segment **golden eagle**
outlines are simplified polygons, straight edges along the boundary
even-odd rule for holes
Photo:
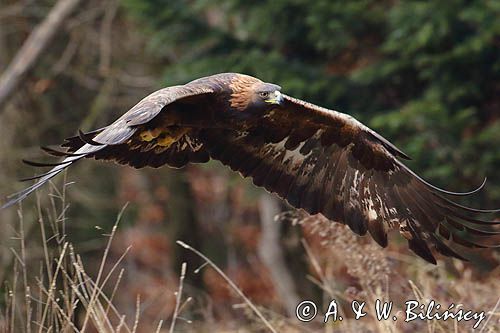
[[[67,151],[44,148],[49,154],[65,157],[60,163],[48,164],[24,161],[32,166],[49,166],[53,168],[45,174],[27,179],[38,179],[33,185],[15,195],[3,208],[18,202],[76,161],[85,158],[111,160],[138,168],[168,166],[178,168],[192,162],[199,163],[206,162],[211,158],[222,162],[245,177],[251,177],[254,183],[283,198],[294,207],[303,209],[311,214],[321,213],[330,220],[347,224],[356,234],[363,235],[368,232],[381,247],[387,246],[387,232],[397,227],[409,244],[409,248],[425,260],[436,263],[429,246],[444,255],[464,259],[452,246],[457,244],[470,248],[492,247],[483,241],[500,233],[489,227],[500,222],[481,220],[478,215],[500,211],[474,209],[451,201],[447,196],[465,196],[477,192],[484,184],[474,191],[463,193],[445,191],[428,183],[405,166],[399,159],[410,159],[404,153],[380,135],[348,115],[314,105],[281,93],[281,87],[250,76],[233,73],[224,73],[198,79],[183,85],[164,88],[147,96],[112,124],[96,131],[69,138],[62,145]]]

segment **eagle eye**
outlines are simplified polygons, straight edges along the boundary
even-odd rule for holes
[[[267,98],[269,96],[269,92],[259,92],[259,96],[263,98]]]

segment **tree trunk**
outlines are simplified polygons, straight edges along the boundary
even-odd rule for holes
[[[300,300],[296,292],[295,283],[289,270],[286,265],[280,241],[280,224],[273,219],[280,211],[277,199],[266,192],[260,198],[259,202],[262,230],[262,236],[259,245],[259,256],[270,272],[272,281],[288,315],[293,318],[295,311],[295,307],[299,304]]]

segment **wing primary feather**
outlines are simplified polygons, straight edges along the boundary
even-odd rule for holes
[[[411,239],[408,240],[409,246],[410,249],[422,258],[429,262],[435,265],[438,263],[429,248],[425,242],[418,233],[411,221],[408,221],[409,230],[412,235]]]
[[[373,187],[374,184],[372,180],[373,170],[365,174],[362,178],[359,185],[359,196],[360,206],[362,210],[362,214],[365,216],[367,229],[371,236],[380,246],[385,248],[388,244],[387,235],[382,224],[383,220],[379,219],[378,216],[375,219],[371,218],[367,212],[370,209],[368,201],[374,200],[366,196],[367,192],[371,195],[376,195],[376,193],[372,193],[370,189],[370,183]]]
[[[445,227],[448,231],[452,233],[454,237],[455,242],[457,238],[464,239],[464,235],[460,232],[466,231],[472,235],[485,236],[492,236],[500,234],[500,231],[490,231],[479,229],[472,227],[464,222],[459,221],[455,218],[460,218],[459,216],[455,216],[446,214],[439,210],[435,213],[441,216],[435,216],[440,224],[440,227]],[[424,212],[432,212],[432,209],[418,191],[414,191],[411,193],[417,206],[420,205],[421,211],[420,213],[425,214]]]
[[[500,245],[496,245],[480,244],[473,240],[480,240],[476,238],[470,236],[475,235],[479,237],[483,236],[487,236],[491,237],[493,235],[485,235],[473,230],[469,230],[468,227],[460,224],[456,225],[457,222],[447,219],[441,224],[445,225],[450,232],[452,241],[463,246],[474,248],[491,248],[500,247]]]
[[[396,163],[400,166],[412,176],[414,177],[425,185],[434,190],[444,194],[455,196],[468,196],[476,193],[483,189],[486,183],[487,179],[487,177],[485,177],[481,185],[475,189],[465,192],[455,192],[442,189],[426,181],[402,163],[396,159]]]
[[[500,212],[500,209],[478,209],[469,207],[462,205],[459,204],[436,193],[432,193],[433,195],[449,204],[454,207],[457,208],[464,209],[462,210],[474,213],[496,213]],[[436,203],[440,206],[442,206],[443,205],[438,202]]]
[[[461,260],[465,261],[469,261],[468,259],[459,254],[453,249],[442,241],[437,235],[431,234],[430,236],[433,243],[437,251],[446,256],[454,257]]]
[[[408,188],[408,193],[413,200],[417,209],[418,207],[422,213],[426,216],[432,221],[435,221],[438,225],[440,221],[443,221],[446,215],[442,212],[439,208],[432,205],[422,195],[422,194],[417,191],[413,191],[411,187]]]
[[[6,208],[15,204],[21,201],[28,196],[28,195],[42,186],[48,181],[69,166],[75,162],[96,152],[100,150],[106,146],[99,146],[99,147],[88,145],[86,144],[77,151],[78,156],[70,156],[65,158],[62,163],[56,166],[50,170],[46,173],[32,177],[22,179],[22,181],[38,179],[35,183],[24,190],[8,197],[14,197],[2,206],[1,205],[0,210]]]
[[[326,155],[331,157],[327,160],[326,172],[324,178],[323,184],[319,195],[319,199],[318,206],[320,210],[324,210],[326,205],[328,201],[329,196],[327,192],[332,187],[333,179],[333,173],[336,169],[336,165],[335,161],[338,161],[338,157],[341,153],[341,151],[336,145],[332,145],[326,150]]]
[[[404,158],[402,159],[411,160],[413,159],[396,146],[382,136],[376,132],[370,129],[369,133],[378,140],[382,142],[383,145],[398,156]]]
[[[52,167],[67,163],[69,163],[63,161],[55,163],[44,163],[22,159],[22,162],[28,165],[36,167]]]
[[[318,160],[311,173],[311,177],[309,183],[306,188],[307,190],[303,192],[302,196],[300,200],[304,208],[311,214],[317,214],[320,210],[319,203],[320,205],[320,199],[322,188],[323,183],[321,182],[325,179],[325,175],[322,172],[326,171],[325,168],[328,162],[328,159],[321,155],[319,155]],[[318,178],[323,174],[322,180]]]
[[[51,170],[46,173],[29,177],[19,179],[20,182],[25,182],[27,181],[39,179],[44,177],[50,175],[50,174],[56,172],[53,170]],[[63,166],[68,166],[74,162],[72,161],[58,165],[60,166],[65,165]]]
[[[428,191],[417,183],[417,188],[408,187],[410,191],[411,189],[411,194],[416,198],[420,198],[422,203],[426,205],[426,209],[430,212],[434,212],[434,215],[439,214],[439,219],[441,219],[445,216],[449,216],[450,214],[460,219],[471,223],[477,225],[483,225],[488,226],[499,225],[500,221],[490,221],[472,217],[461,214],[458,210],[453,208],[438,201],[433,201],[423,197],[423,193],[429,193],[433,195],[436,194]]]
[[[324,215],[328,218],[343,223],[343,210],[340,203],[341,196],[340,189],[344,174],[345,174],[345,168],[347,164],[346,159],[347,150],[342,148],[339,158],[335,164],[334,169],[331,174],[332,180],[331,191],[328,200],[326,200],[324,211]]]
[[[490,230],[484,230],[475,228],[461,222],[451,217],[447,217],[446,219],[451,225],[452,223],[457,224],[463,228],[468,232],[470,232],[470,234],[472,234],[480,236],[485,236],[500,235],[500,231]]]
[[[306,165],[306,162],[307,158],[305,158],[302,162],[297,170],[295,170],[295,175],[294,179],[291,183],[290,186],[286,192],[286,196],[287,200],[292,206],[301,208],[300,207],[300,198],[301,190],[303,190],[302,186],[298,186],[298,181],[300,181],[300,175],[302,174],[303,170]],[[299,184],[302,185],[304,184]]]
[[[488,220],[484,220],[476,218],[469,217],[462,214],[454,210],[453,210],[449,207],[442,205],[438,204],[439,208],[444,209],[448,214],[452,214],[458,218],[465,221],[476,225],[489,226],[500,225],[500,221]]]
[[[82,157],[78,157],[70,161],[69,160],[67,165],[60,165],[51,170],[43,175],[39,176],[40,179],[32,185],[25,189],[9,196],[9,198],[13,198],[6,203],[0,207],[0,210],[4,209],[13,205],[21,201],[34,191],[43,185],[49,180],[58,174],[62,171],[73,162]]]
[[[349,226],[352,231],[359,235],[365,235],[367,231],[367,222],[364,215],[362,214],[360,204],[358,200],[360,196],[353,196],[353,192],[359,191],[359,182],[357,183],[356,175],[359,175],[360,171],[358,171],[357,161],[354,159],[349,159],[343,185],[343,206],[345,223]]]
[[[411,236],[403,236],[407,239],[409,247],[413,252],[430,263],[437,264],[436,260],[422,237],[422,233],[416,229],[414,224],[414,220],[399,194],[398,195],[397,190],[392,197],[393,200],[398,210],[400,215],[406,220],[405,226],[403,228],[405,233],[409,233]]]
[[[78,131],[78,135],[81,141],[87,144],[94,146],[102,146],[103,144],[97,142],[92,139],[87,137],[87,134],[86,134],[82,131],[79,129]]]
[[[421,207],[423,203],[419,202],[419,198],[416,196],[411,196],[403,187],[399,187],[395,186],[395,192],[399,197],[401,201],[410,211],[412,215],[419,223],[421,225],[425,227],[427,231],[432,232],[436,230],[439,221],[433,221],[429,219],[426,213],[426,210]]]
[[[70,151],[75,151],[82,147],[85,143],[85,142],[80,139],[80,133],[75,136],[69,137],[65,139],[65,142],[61,144],[61,147],[65,147],[69,148]],[[102,127],[102,128],[85,133],[84,134],[86,138],[92,138],[94,137],[106,129],[106,127]]]
[[[23,189],[17,192],[7,195],[6,198],[8,199],[12,198],[16,198],[20,196],[25,192],[27,192],[34,184],[33,185]],[[9,206],[9,203],[5,203],[0,209],[1,209],[5,208]],[[15,199],[10,200],[13,201],[17,199]]]
[[[53,156],[61,157],[62,156],[69,157],[80,156],[84,154],[82,153],[76,153],[66,152],[54,149],[49,147],[43,146],[39,147],[44,151]]]
[[[470,240],[466,239],[465,239],[455,232],[456,233],[452,232],[451,235],[452,240],[456,243],[463,246],[471,248],[500,248],[500,244],[496,245],[494,245],[480,244]]]

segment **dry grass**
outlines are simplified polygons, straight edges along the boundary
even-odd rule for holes
[[[189,245],[181,241],[176,241],[179,245],[193,252],[204,260],[206,264],[213,268],[226,282],[233,290],[235,292],[243,299],[245,303],[253,312],[264,324],[269,331],[276,333],[276,329],[272,326],[262,313],[244,294],[225,273],[216,265],[208,258],[200,252]]]
[[[500,300],[500,290],[499,267],[489,272],[481,272],[472,266],[455,259],[440,259],[437,266],[430,265],[410,254],[404,244],[393,244],[387,249],[382,249],[368,238],[357,237],[344,225],[333,223],[324,218],[316,216],[310,217],[299,216],[297,220],[306,230],[304,244],[314,273],[309,279],[324,291],[325,301],[336,299],[343,304],[341,311],[347,320],[333,325],[332,331],[345,332],[355,332],[367,330],[375,332],[460,332],[471,331],[474,321],[464,322],[435,320],[429,321],[416,320],[408,323],[403,322],[405,305],[406,300],[417,300],[421,303],[429,303],[432,299],[441,304],[443,312],[452,302],[459,308],[476,311],[484,311],[488,320],[483,320],[476,332],[500,332],[500,310],[498,304]],[[359,320],[353,320],[350,302],[356,299],[366,301],[367,312],[373,314],[376,300],[392,301],[399,320],[379,321],[369,315]],[[338,281],[344,268],[352,281]]]
[[[5,307],[0,314],[0,332],[125,332],[132,333],[149,331],[141,328],[140,316],[141,310],[140,295],[137,295],[135,316],[128,318],[113,303],[114,297],[120,290],[120,285],[124,272],[123,268],[116,273],[130,249],[129,246],[115,262],[109,263],[110,249],[126,206],[122,208],[110,232],[103,235],[107,240],[96,277],[92,277],[87,271],[81,256],[75,251],[75,247],[66,240],[66,213],[69,207],[66,201],[66,184],[60,192],[52,185],[51,205],[47,219],[38,204],[38,223],[40,228],[41,260],[35,278],[30,278],[35,272],[33,261],[28,259],[26,241],[24,216],[21,207],[18,211],[19,223],[14,240],[18,243],[11,248],[13,256],[13,268],[11,276],[7,276],[6,285]],[[176,331],[176,323],[180,320],[190,325],[191,321],[182,317],[181,313],[191,301],[191,296],[183,302],[183,288],[188,264],[183,263],[180,274],[179,287],[175,293],[176,303],[168,332]],[[273,332],[277,332],[257,308],[225,274],[211,261],[198,251],[179,241],[179,244],[203,257],[209,265],[223,276],[231,287],[259,317],[267,328]],[[156,325],[156,332],[167,332],[163,325],[164,321],[160,319]],[[205,325],[201,324],[186,328],[197,331]],[[199,267],[196,274],[204,267]],[[144,327],[150,327],[149,323]]]
[[[66,201],[66,185],[60,192],[53,186],[54,192],[51,196],[51,206],[47,217],[43,214],[40,206],[38,206],[38,217],[43,255],[38,265],[28,258],[25,237],[25,223],[21,208],[18,212],[19,222],[16,240],[19,244],[11,249],[14,255],[12,276],[10,278],[11,284],[6,287],[6,307],[0,319],[3,330],[9,332],[79,332],[96,330],[100,332],[135,332],[134,327],[127,323],[127,318],[119,313],[113,303],[114,292],[118,288],[122,274],[118,274],[118,278],[112,282],[111,279],[127,251],[119,259],[108,272],[104,273],[104,267],[107,262],[107,255],[123,212],[121,211],[110,233],[104,236],[108,238],[106,249],[101,261],[100,267],[96,280],[89,276],[81,257],[75,250],[74,246],[66,240],[66,212],[68,208]],[[103,290],[110,284],[114,285],[111,296],[106,295]]]
[[[399,247],[382,250],[372,242],[356,236],[342,225],[332,223],[320,217],[296,216],[295,220],[303,227],[305,237],[302,242],[309,267],[304,271],[310,282],[321,290],[323,302],[317,302],[320,315],[312,322],[304,323],[254,303],[223,271],[201,252],[182,242],[177,243],[201,257],[206,264],[190,272],[187,263],[182,264],[175,295],[175,307],[170,319],[168,313],[153,324],[140,320],[144,304],[139,294],[134,303],[135,313],[126,315],[115,303],[115,295],[128,291],[120,287],[125,271],[123,262],[129,252],[128,246],[119,257],[109,255],[125,207],[120,211],[112,229],[103,235],[107,240],[96,274],[90,274],[87,265],[66,237],[66,185],[59,191],[54,186],[49,208],[44,213],[38,204],[38,219],[34,222],[25,221],[22,210],[18,211],[19,221],[15,233],[10,274],[6,277],[4,309],[0,312],[0,332],[152,332],[151,327],[155,327],[155,332],[344,332],[462,332],[471,330],[472,323],[449,321],[415,321],[407,324],[400,320],[377,321],[372,314],[355,321],[349,303],[355,299],[365,301],[367,312],[371,312],[377,299],[393,301],[399,317],[405,300],[414,299],[424,302],[434,299],[445,307],[452,302],[465,309],[487,311],[487,318],[476,331],[483,333],[500,332],[500,283],[498,271],[486,273],[482,277],[471,267],[456,260],[441,262],[436,267],[397,252]],[[213,269],[233,292],[235,302],[232,306],[240,315],[228,321],[212,320],[194,314],[201,312],[210,313],[210,308],[199,309],[190,290],[183,287],[186,274],[198,274],[202,269]],[[321,315],[332,298],[340,304],[339,313],[345,319],[341,322],[323,324]],[[36,227],[40,228],[39,247],[27,247],[27,236]]]

